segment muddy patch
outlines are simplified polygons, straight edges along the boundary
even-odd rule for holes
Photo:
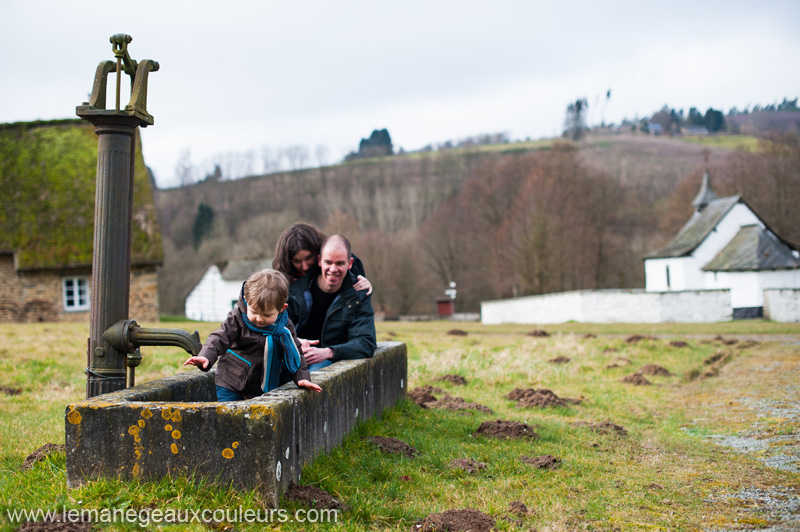
[[[718,335],[713,339],[716,341],[723,344],[724,345],[733,345],[737,344],[740,340],[733,338],[727,339],[720,335]]]
[[[624,357],[615,357],[611,362],[611,363],[606,366],[606,369],[610,369],[627,366],[631,365],[631,361]]]
[[[415,525],[414,529],[424,532],[439,532],[443,531],[458,532],[489,532],[495,527],[495,520],[488,515],[473,508],[466,508],[461,510],[452,509],[441,513],[433,513],[424,518],[419,524]]]
[[[45,459],[50,455],[59,452],[65,452],[65,445],[63,444],[47,443],[37,449],[26,457],[23,463],[20,467],[20,470],[25,471],[33,468],[34,464]]]
[[[647,385],[651,384],[642,374],[637,372],[627,376],[622,379],[621,382],[638,386]]]
[[[453,460],[449,463],[449,467],[456,469],[460,469],[465,471],[469,473],[475,473],[486,468],[487,464],[478,461],[471,458],[462,458]]]
[[[469,334],[465,331],[460,329],[453,329],[447,332],[448,335],[461,336],[466,336]]]
[[[320,488],[310,485],[298,485],[292,482],[286,492],[285,497],[289,500],[297,502],[305,507],[320,509],[327,509],[346,510],[347,506]]]
[[[643,375],[660,376],[671,376],[673,375],[670,371],[663,367],[658,365],[652,364],[646,364],[639,369],[638,373]]]
[[[6,387],[0,387],[0,392],[4,395],[13,396],[20,395],[22,391],[22,389],[20,388]]]
[[[573,426],[580,427],[586,427],[590,430],[600,434],[615,434],[623,436],[627,435],[627,431],[622,426],[609,422],[591,422],[580,421],[573,423]]]
[[[593,333],[587,333],[582,336],[585,339],[592,339],[597,338],[597,335]]]
[[[689,347],[689,345],[686,341],[678,340],[672,340],[674,341],[670,341],[668,345],[671,347],[678,348],[685,348]]]
[[[509,512],[516,515],[520,516],[524,516],[528,514],[528,509],[526,505],[520,501],[512,501],[509,506]]]
[[[62,514],[56,513],[52,521],[30,522],[22,523],[16,532],[88,532],[92,530],[92,523],[88,521],[82,522],[62,521]]]
[[[526,438],[533,439],[538,438],[538,434],[533,429],[533,428],[525,423],[505,420],[482,422],[474,435],[484,436],[502,439],[513,439]]]
[[[628,337],[627,337],[625,341],[630,344],[635,344],[645,340],[652,340],[657,339],[653,336],[649,335],[646,336],[642,335],[632,335]]]
[[[559,356],[549,360],[547,361],[554,364],[565,364],[570,362],[571,360],[570,358],[563,356]]]
[[[754,347],[759,345],[759,342],[754,340],[744,340],[737,344],[736,349],[746,349]]]
[[[537,337],[549,337],[550,335],[547,331],[540,329],[536,329],[527,333],[528,336]]]
[[[477,403],[465,401],[463,398],[444,395],[440,399],[436,399],[432,402],[425,403],[425,408],[444,409],[453,411],[470,410],[475,410],[480,412],[489,414],[494,413],[492,409],[486,406]]]
[[[530,465],[540,469],[557,469],[562,460],[551,455],[544,455],[536,457],[520,456],[520,461],[528,465]]]
[[[541,389],[537,390],[532,388],[525,389],[521,388],[516,388],[505,397],[508,399],[517,402],[517,406],[522,408],[527,407],[556,407],[565,406],[569,404],[580,404],[582,399],[562,398],[550,390],[546,389]]]
[[[704,360],[703,366],[699,369],[693,369],[687,374],[687,378],[690,380],[711,378],[717,376],[719,372],[732,358],[731,353],[719,351]]]
[[[445,382],[456,385],[461,386],[468,384],[464,376],[453,374],[448,374],[439,377],[435,379],[436,381]]]
[[[406,456],[408,458],[413,458],[420,453],[419,451],[413,447],[398,439],[390,437],[369,437],[367,439],[380,448],[383,453],[390,454],[398,454]]]
[[[423,408],[428,408],[425,403],[431,403],[436,401],[436,398],[430,391],[423,388],[416,388],[409,391],[407,395],[409,399],[413,401],[419,406]]]

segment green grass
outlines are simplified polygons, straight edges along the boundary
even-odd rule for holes
[[[762,339],[800,333],[800,325],[759,321],[712,324],[606,325],[568,324],[546,327],[551,337],[527,336],[533,326],[440,322],[379,322],[377,339],[406,342],[409,352],[409,388],[432,384],[455,396],[490,407],[495,412],[425,410],[408,401],[357,427],[338,448],[304,469],[302,482],[320,487],[349,505],[336,524],[299,523],[289,519],[279,527],[288,530],[408,530],[429,513],[471,507],[493,516],[498,530],[693,530],[710,527],[737,527],[736,522],[769,522],[742,505],[712,499],[748,486],[799,486],[796,475],[767,468],[751,456],[724,451],[706,439],[710,434],[736,434],[754,422],[752,414],[734,398],[744,388],[750,396],[784,392],[775,382],[765,382],[753,368],[775,363],[797,364],[796,348]],[[66,487],[65,453],[55,453],[25,472],[19,468],[27,455],[47,442],[64,443],[64,405],[84,398],[86,326],[72,324],[0,324],[0,386],[23,390],[19,395],[0,394],[0,530],[13,530],[5,511],[20,509],[169,510],[227,509],[264,510],[266,501],[256,492],[243,492],[191,478],[169,478],[156,482],[93,481],[73,490]],[[176,373],[186,356],[178,348],[143,348],[144,361],[137,372],[137,383]],[[560,397],[582,398],[581,404],[549,409],[519,408],[504,396],[517,387],[549,388]],[[481,422],[501,419],[529,423],[539,436],[533,440],[497,440],[474,435]],[[414,459],[384,454],[367,440],[369,436],[397,437],[421,453]],[[164,530],[262,530],[263,523],[164,524]],[[706,368],[705,359],[722,349],[733,356],[719,377],[691,380],[687,377]],[[658,364],[672,371],[672,376],[647,376],[653,386],[633,386],[620,380],[646,364]],[[519,457],[547,455],[562,459],[558,470],[539,470],[522,462]],[[713,339],[717,334],[725,337],[763,335],[759,344],[742,350]],[[624,427],[628,435],[601,434],[577,423],[611,422]],[[472,474],[448,466],[456,458],[471,458],[487,464],[487,468]],[[765,425],[773,434],[797,434],[797,425],[774,418]],[[199,331],[203,339],[217,324],[177,321],[169,325]],[[435,379],[450,372],[464,376],[468,383],[462,387]],[[509,514],[510,502],[521,501],[531,510],[523,517]],[[285,499],[280,508],[290,517],[304,508]],[[115,530],[142,530],[136,522],[107,526]],[[635,343],[625,341],[633,333],[651,337]],[[559,355],[572,359],[564,365],[548,362]],[[689,347],[671,347],[672,339],[685,339]],[[453,328],[468,332],[466,337],[448,334]]]
[[[695,136],[682,136],[678,138],[682,141],[707,146],[719,147],[731,149],[735,149],[739,147],[743,147],[755,151],[759,149],[759,139],[753,136],[741,135],[697,135]]]

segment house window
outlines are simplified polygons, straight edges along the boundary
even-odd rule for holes
[[[63,278],[63,302],[65,310],[70,311],[82,311],[89,310],[90,306],[88,279],[80,276],[73,278]]]
[[[666,267],[666,284],[667,290],[670,290],[671,288],[670,273],[670,269],[668,265]]]

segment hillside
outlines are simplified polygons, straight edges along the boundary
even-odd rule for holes
[[[294,221],[308,221],[329,232],[341,232],[350,238],[375,287],[375,306],[389,313],[430,312],[450,279],[459,281],[459,310],[474,310],[482,298],[583,287],[587,288],[644,286],[641,255],[666,243],[677,228],[663,222],[675,208],[669,202],[683,180],[700,174],[705,164],[702,145],[665,137],[613,135],[591,137],[580,146],[548,142],[416,153],[344,163],[340,165],[155,191],[164,242],[165,257],[160,279],[162,313],[182,314],[184,297],[210,264],[235,257],[271,255],[279,233]],[[526,257],[519,242],[531,235],[534,222],[547,237],[535,242],[548,261]],[[505,272],[501,259],[512,251],[520,264],[542,263],[535,272]],[[718,165],[734,153],[730,145],[708,146],[710,166]],[[198,226],[193,227],[199,212],[212,215],[198,240]],[[577,242],[576,249],[555,245],[566,240]],[[501,278],[503,282],[482,283],[485,277]],[[544,200],[538,212],[530,206]]]

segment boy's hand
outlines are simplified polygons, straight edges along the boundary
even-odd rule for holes
[[[314,383],[308,380],[304,379],[299,381],[298,381],[297,385],[300,387],[306,388],[315,392],[319,393],[322,391],[321,387]]]
[[[206,357],[198,356],[193,356],[186,360],[183,365],[184,366],[192,365],[206,369],[208,366],[209,361]]]

